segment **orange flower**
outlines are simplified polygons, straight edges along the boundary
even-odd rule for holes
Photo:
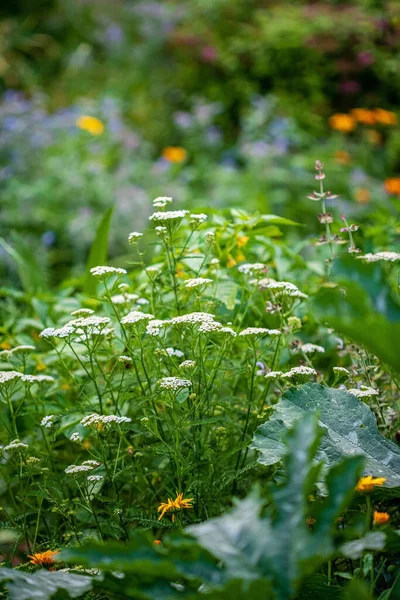
[[[400,196],[400,177],[395,177],[397,178],[390,178],[386,179],[384,183],[385,189],[388,194]]]
[[[376,478],[372,476],[366,476],[360,478],[356,486],[355,490],[359,492],[369,492],[373,491],[374,487],[384,485],[382,484],[386,482],[386,478],[380,477]]]
[[[356,126],[356,121],[351,115],[343,113],[336,113],[330,117],[329,122],[331,128],[342,132],[347,133],[353,130]]]
[[[375,118],[376,121],[384,125],[393,125],[397,124],[397,116],[395,113],[388,111],[384,109],[377,108],[374,112]]]
[[[54,557],[60,552],[54,551],[49,550],[42,553],[36,553],[33,555],[28,555],[28,558],[31,558],[30,563],[36,565],[47,568],[53,566],[55,563]]]
[[[153,544],[156,545],[162,545],[162,544],[161,540],[155,539],[157,540],[154,540]]]
[[[357,188],[355,191],[355,198],[358,203],[362,204],[366,204],[369,202],[370,198],[370,193],[368,189],[364,188]]]
[[[387,513],[374,511],[373,516],[373,523],[376,525],[380,525],[388,523],[390,519],[390,515]]]
[[[346,151],[342,150],[337,150],[334,155],[335,159],[339,164],[344,164],[342,165],[348,164],[351,162],[351,158],[350,154]]]
[[[168,499],[167,503],[161,503],[157,510],[157,511],[161,513],[158,520],[161,520],[166,513],[168,512],[185,509],[193,508],[190,503],[192,502],[193,498],[185,499],[183,497],[183,493],[178,494],[176,491],[176,499],[174,500]],[[172,514],[172,523],[175,519],[175,514]]]
[[[162,150],[162,157],[169,162],[180,163],[184,162],[186,160],[187,154],[186,150],[184,148],[177,146],[168,146]]]
[[[104,130],[104,124],[98,118],[86,115],[79,117],[76,121],[76,125],[81,129],[86,131],[95,136],[101,135]]]
[[[375,115],[374,111],[366,109],[360,108],[356,108],[351,111],[352,118],[353,116],[355,120],[359,122],[367,125],[371,125],[375,124]]]

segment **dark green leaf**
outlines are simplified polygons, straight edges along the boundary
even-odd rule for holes
[[[85,279],[83,288],[85,293],[88,295],[94,295],[97,287],[97,280],[90,274],[90,269],[96,266],[103,265],[106,263],[108,248],[108,243],[110,224],[113,211],[113,208],[109,208],[105,213],[97,229],[94,241],[91,248],[86,267]]]

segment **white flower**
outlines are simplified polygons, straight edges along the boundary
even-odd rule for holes
[[[21,379],[23,382],[34,383],[51,383],[55,381],[53,377],[46,375],[22,375]]]
[[[164,226],[156,226],[155,229],[157,235],[162,236],[167,232],[167,228]]]
[[[181,350],[169,347],[165,349],[167,350],[166,351],[169,356],[175,356],[179,358],[181,358],[185,355],[184,354]]]
[[[181,363],[180,363],[179,367],[182,369],[186,369],[190,370],[195,368],[196,364],[196,362],[192,360],[186,360]]]
[[[128,304],[133,302],[137,300],[139,297],[137,294],[125,293],[121,294],[118,294],[111,297],[111,300],[113,304]]]
[[[93,467],[94,468],[101,465],[101,462],[100,462],[96,460],[90,459],[83,462],[82,465],[88,465]]]
[[[58,329],[51,328],[47,328],[40,333],[39,337],[46,339],[53,337],[59,338],[61,339],[66,338],[72,335],[75,331],[73,327],[68,324]]]
[[[188,279],[185,283],[185,287],[188,288],[196,288],[208,285],[213,283],[214,282],[210,279],[200,277],[196,278]]]
[[[136,302],[137,305],[141,306],[148,305],[150,303],[148,299],[144,298],[138,298]]]
[[[73,475],[81,473],[89,472],[93,470],[93,467],[88,465],[71,465],[66,468],[64,472],[67,474]]]
[[[90,269],[90,272],[93,276],[101,278],[105,276],[109,276],[116,275],[120,276],[128,274],[126,270],[122,268],[118,268],[107,266],[97,266]]]
[[[279,371],[271,371],[265,375],[265,378],[268,379],[275,380],[283,376],[283,372]]]
[[[379,395],[379,392],[373,388],[362,386],[361,389],[353,388],[355,389],[349,389],[348,392],[359,398],[370,397]]]
[[[191,214],[189,215],[190,223],[192,224],[199,225],[205,222],[207,219],[208,218],[206,214],[202,213],[197,213],[199,214]]]
[[[238,266],[238,271],[246,275],[250,274],[251,275],[255,273],[262,272],[264,272],[267,268],[266,264],[260,263],[246,263]]]
[[[87,477],[87,481],[92,482],[98,482],[104,479],[104,477],[100,475],[91,475]]]
[[[35,350],[35,347],[31,345],[21,345],[14,348],[9,352],[12,354],[21,354],[28,353]]]
[[[28,448],[28,445],[16,439],[11,442],[6,446],[2,449],[9,452],[10,452],[18,450],[24,450]]]
[[[308,380],[308,378],[317,374],[317,373],[313,368],[305,366],[299,366],[293,368],[289,371],[283,374],[282,377],[286,379],[292,379],[296,382],[301,383]]]
[[[212,268],[218,268],[220,265],[220,260],[217,258],[213,258],[213,260],[212,258],[209,264],[211,269]]]
[[[168,205],[172,203],[173,199],[172,197],[158,197],[153,200],[153,207],[158,208],[164,208]]]
[[[395,262],[400,260],[400,253],[395,252],[391,251],[383,251],[374,254],[370,253],[356,257],[357,259],[361,259],[367,262],[374,262],[381,261]]]
[[[85,318],[79,318],[71,321],[67,323],[67,327],[78,328],[84,328],[91,327],[100,328],[110,323],[110,318],[108,317],[89,316]]]
[[[208,313],[200,312],[189,313],[184,315],[176,316],[169,320],[170,325],[190,324],[194,324],[208,322],[214,320],[214,315]]]
[[[161,388],[165,390],[172,390],[176,391],[186,387],[190,387],[192,385],[191,381],[184,379],[176,377],[166,377],[159,380],[158,383]]]
[[[350,371],[347,369],[343,367],[340,367],[336,366],[334,367],[333,368],[333,372],[338,375],[350,375]]]
[[[209,320],[202,322],[200,326],[199,327],[199,332],[202,333],[208,333],[213,332],[220,331],[222,327],[222,324],[213,320]]]
[[[78,432],[73,432],[70,437],[70,441],[76,442],[80,442],[80,436]]]
[[[278,282],[272,279],[263,280],[262,286],[274,292],[276,296],[284,296],[295,297],[305,299],[309,297],[300,291],[297,286],[290,282],[282,281]]]
[[[127,423],[131,422],[132,419],[128,417],[113,415],[100,415],[96,413],[91,414],[85,417],[81,420],[80,424],[87,427],[94,425],[102,424],[106,425],[116,423],[116,424]]]
[[[215,333],[222,334],[227,334],[233,336],[231,337],[236,337],[237,335],[237,334],[232,328],[228,327],[222,327]]]
[[[256,327],[249,327],[239,333],[239,336],[250,337],[255,337],[267,335],[273,336],[272,337],[281,335],[280,331],[276,329],[271,329]]]
[[[136,244],[138,239],[140,239],[143,235],[143,233],[137,232],[131,232],[128,237],[128,243],[132,245]]]
[[[72,316],[77,317],[75,318],[87,317],[94,314],[94,311],[91,309],[85,308],[81,308],[72,312],[71,315]]]
[[[132,363],[133,361],[131,357],[124,355],[120,355],[122,356],[119,356],[118,360],[120,363],[127,364]]]
[[[43,418],[40,424],[43,427],[50,428],[52,427],[54,423],[53,423],[55,416],[53,415],[48,415]]]
[[[0,374],[0,385],[5,384],[18,379],[21,379],[23,375],[20,373],[16,371],[1,371]]]
[[[176,210],[176,211],[154,212],[148,219],[156,222],[171,221],[171,222],[180,220],[184,218],[189,212],[188,210]]]
[[[301,346],[301,351],[306,354],[312,354],[317,352],[320,353],[324,353],[325,349],[321,346],[310,343],[306,343]]]
[[[121,320],[121,324],[126,325],[133,325],[139,322],[144,321],[148,321],[154,319],[154,315],[143,313],[139,311],[131,311],[128,315],[124,316]]]
[[[161,329],[166,326],[170,323],[166,320],[154,319],[150,320],[146,328],[146,333],[149,335],[153,336],[157,336],[161,333]]]
[[[214,243],[215,239],[215,232],[211,231],[207,231],[205,237],[206,242],[210,244]]]

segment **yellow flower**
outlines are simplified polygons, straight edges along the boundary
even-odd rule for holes
[[[384,109],[377,108],[374,112],[375,117],[376,121],[384,125],[393,125],[397,124],[397,116],[395,113],[388,111]]]
[[[355,120],[359,122],[367,125],[371,125],[375,124],[376,117],[375,116],[375,112],[371,110],[360,108],[356,108],[351,111],[351,115]]]
[[[157,510],[157,511],[161,513],[158,519],[160,521],[167,512],[185,509],[193,508],[190,503],[192,502],[193,498],[185,499],[183,497],[183,493],[178,494],[176,491],[176,499],[172,501],[169,497],[167,503],[161,503]],[[175,519],[175,514],[172,514],[172,523]]]
[[[396,178],[390,178],[386,179],[384,183],[385,189],[388,194],[395,195],[399,195],[400,197],[400,177]]]
[[[36,553],[33,555],[28,555],[28,558],[31,558],[30,563],[33,564],[44,567],[50,567],[54,565],[56,561],[54,560],[54,556],[58,554],[58,551],[53,551],[49,550],[42,553]]]
[[[246,245],[250,238],[249,236],[239,235],[237,237],[237,244],[238,248],[241,248],[245,246]]]
[[[228,259],[226,264],[227,268],[231,268],[235,266],[236,266],[237,262],[231,255],[228,255]]]
[[[373,521],[375,525],[380,525],[388,523],[390,519],[390,515],[387,513],[374,511],[373,516]]]
[[[339,150],[335,152],[335,159],[339,164],[343,164],[343,165],[347,164],[351,162],[351,158],[350,154],[346,151],[343,150]]]
[[[380,486],[384,484],[387,478],[380,477],[366,476],[360,478],[356,486],[355,490],[359,492],[372,492],[375,486]]]
[[[104,125],[101,120],[93,116],[83,115],[76,120],[76,125],[81,129],[87,131],[91,134],[95,136],[101,135],[104,130]]]
[[[3,350],[9,350],[11,349],[11,345],[8,342],[4,341],[0,344],[0,348]]]
[[[162,157],[169,162],[180,163],[185,161],[187,156],[187,152],[184,148],[177,146],[167,146],[162,151]]]
[[[331,128],[342,132],[347,133],[353,130],[356,126],[356,120],[350,115],[343,113],[336,113],[330,117],[329,122]]]
[[[37,361],[36,370],[38,371],[42,371],[46,369],[46,365],[39,359]]]

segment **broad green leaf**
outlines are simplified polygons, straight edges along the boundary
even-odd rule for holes
[[[302,225],[302,224],[287,218],[271,214],[265,214],[260,216],[260,222],[265,224],[265,223],[277,225],[303,226]]]
[[[216,290],[215,297],[223,303],[224,303],[228,310],[233,310],[235,306],[235,302],[239,286],[232,281],[221,281],[218,285]]]
[[[14,233],[12,236],[12,246],[2,238],[0,238],[0,244],[4,249],[14,260],[17,266],[18,273],[23,289],[28,293],[32,294],[39,291],[43,291],[47,289],[47,274],[42,265],[37,258],[36,254],[18,234]]]
[[[318,429],[316,415],[307,414],[297,421],[286,437],[285,466],[287,477],[282,486],[272,488],[271,495],[274,506],[273,519],[261,516],[262,501],[254,493],[242,501],[237,502],[232,512],[188,529],[198,540],[200,544],[222,561],[229,577],[249,580],[270,579],[277,599],[282,600],[293,598],[306,578],[316,571],[336,550],[331,533],[336,519],[349,505],[362,461],[360,457],[348,459],[331,470],[327,477],[328,497],[322,502],[318,512],[318,524],[313,532],[309,530],[306,520],[309,515],[309,495],[314,490],[321,467],[314,462],[322,432]]]
[[[111,206],[105,213],[97,229],[94,241],[91,248],[86,267],[86,271],[83,289],[86,295],[94,295],[97,287],[97,280],[91,275],[90,270],[92,268],[99,265],[104,265],[106,262],[108,250],[108,242],[111,218],[114,209]]]
[[[7,568],[0,568],[0,582],[5,582],[9,595],[9,600],[50,600],[57,591],[61,590],[69,594],[69,598],[77,598],[92,589],[92,578],[84,575],[77,575],[56,571],[49,571],[42,569],[34,573],[29,573]]]
[[[373,532],[369,532],[362,538],[347,542],[341,546],[341,552],[345,557],[353,559],[353,560],[361,558],[365,551],[380,551],[384,549],[386,540],[386,536],[384,532],[375,531]]]
[[[345,588],[341,596],[342,600],[373,600],[368,585],[364,581],[353,579]]]
[[[335,464],[343,458],[360,455],[365,457],[365,474],[386,478],[385,487],[400,487],[400,450],[397,445],[382,436],[377,427],[375,416],[367,405],[351,394],[342,390],[326,388],[318,384],[307,384],[301,387],[288,390],[274,408],[274,412],[269,420],[258,428],[250,447],[260,451],[259,462],[266,465],[277,464],[285,455],[284,432],[306,413],[317,413],[319,425],[324,429],[324,435],[317,456],[318,460],[330,466]]]

